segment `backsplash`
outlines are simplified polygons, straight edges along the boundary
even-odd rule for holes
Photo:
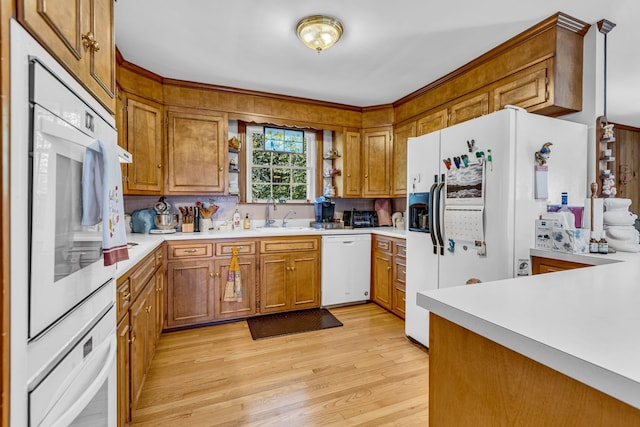
[[[190,196],[167,196],[166,200],[172,206],[171,213],[179,213],[177,207],[188,205],[193,206],[197,200],[207,206],[214,204],[219,206],[219,210],[213,216],[213,221],[222,221],[231,220],[236,208],[243,219],[248,212],[250,219],[265,220],[265,204],[250,203],[252,204],[238,203],[238,198],[234,196],[206,196],[202,197]],[[296,215],[289,215],[293,219],[314,219],[314,205],[310,203],[277,203],[277,211],[270,214],[276,221],[283,218],[289,210],[295,211]],[[360,210],[373,210],[375,199],[346,199],[336,198],[332,200],[336,203],[335,211],[336,217],[341,218],[344,211],[353,209]],[[125,213],[131,214],[134,210],[153,207],[158,200],[159,196],[124,196]],[[397,199],[390,199],[393,212],[404,212],[406,208],[406,197]]]

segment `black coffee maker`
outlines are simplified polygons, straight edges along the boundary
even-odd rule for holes
[[[330,200],[332,199],[322,196],[315,199],[315,222],[320,223],[334,222],[335,206],[335,202]]]

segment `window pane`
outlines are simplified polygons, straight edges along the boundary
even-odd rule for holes
[[[271,163],[271,158],[272,154],[271,152],[259,151],[253,151],[252,155],[253,159],[253,164],[256,165],[270,165]]]
[[[293,186],[292,187],[293,191],[292,198],[294,200],[305,200],[307,199],[306,190],[306,185],[295,185]]]
[[[264,136],[261,134],[257,133],[253,133],[251,137],[252,141],[252,145],[254,149],[264,149]]]
[[[291,154],[291,164],[294,166],[302,167],[306,167],[306,155],[302,154]]]
[[[307,171],[305,170],[294,170],[292,171],[293,183],[302,184],[306,184],[307,180]]]
[[[291,159],[291,155],[287,153],[273,153],[273,157],[272,164],[275,165],[279,165],[286,166],[290,165]]]
[[[252,186],[252,190],[253,198],[256,199],[267,199],[271,196],[270,192],[271,188],[271,184],[265,184],[253,183]]]
[[[287,200],[291,200],[291,187],[288,185],[284,185],[274,184],[273,187],[273,195],[276,199],[283,198]]]
[[[256,167],[252,168],[252,182],[266,183],[270,183],[271,181],[271,169],[269,168],[261,168]]]
[[[291,181],[291,169],[274,168],[272,173],[273,177],[273,182],[276,183],[290,183]]]

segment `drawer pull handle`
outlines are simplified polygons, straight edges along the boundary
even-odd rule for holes
[[[136,341],[136,337],[134,334],[134,337],[133,335],[129,341],[129,343],[134,343]]]
[[[195,249],[186,249],[185,252],[190,253],[195,253],[199,250]]]

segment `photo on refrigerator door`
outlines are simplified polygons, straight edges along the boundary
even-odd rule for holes
[[[455,204],[456,205],[484,205],[484,164],[470,164],[466,167],[447,170],[446,181],[446,201],[445,205]]]

